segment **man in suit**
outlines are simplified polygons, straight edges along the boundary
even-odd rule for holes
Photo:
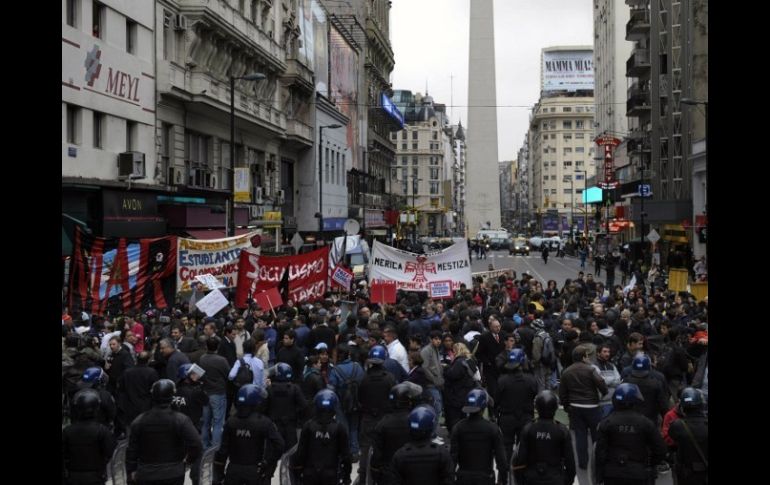
[[[478,348],[476,355],[478,362],[482,364],[482,375],[488,392],[492,396],[497,395],[497,383],[499,376],[499,371],[495,363],[495,357],[505,349],[505,339],[501,332],[501,324],[495,315],[490,315],[488,319],[488,327],[489,331],[482,334],[479,338]],[[494,403],[490,402],[490,416],[493,416]]]

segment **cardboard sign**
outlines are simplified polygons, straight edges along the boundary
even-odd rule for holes
[[[349,291],[352,282],[354,277],[354,274],[342,266],[341,265],[337,265],[334,270],[332,277],[332,281],[346,290]]]
[[[370,301],[373,303],[383,303],[392,304],[396,303],[396,282],[392,281],[388,282],[379,282],[373,283],[370,287]]]
[[[202,275],[196,275],[195,279],[204,285],[210,290],[218,289],[227,287],[223,284],[215,277],[211,274],[204,274]]]
[[[202,299],[195,304],[197,308],[204,312],[207,316],[212,317],[222,309],[228,305],[229,303],[226,297],[218,290],[213,290]]]
[[[429,283],[429,294],[430,298],[435,299],[452,299],[452,283],[449,279],[445,281],[437,281]]]
[[[275,308],[280,307],[283,303],[281,296],[277,287],[273,287],[261,293],[255,295],[254,298],[255,302],[262,308],[265,309],[269,308],[271,311]]]

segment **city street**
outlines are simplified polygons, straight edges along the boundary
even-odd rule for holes
[[[509,255],[507,250],[487,252],[487,259],[476,260],[475,252],[471,262],[472,272],[487,271],[491,263],[495,270],[514,268],[518,279],[525,270],[542,282],[545,288],[548,280],[552,279],[556,281],[560,289],[563,285],[566,278],[575,279],[580,269],[580,261],[577,257],[566,256],[562,258],[555,257],[553,252],[549,255],[548,263],[544,264],[539,251],[532,251],[528,256],[520,255]],[[587,260],[584,272],[593,274],[593,263]],[[605,274],[603,270],[599,277],[594,276],[597,281],[605,282]]]

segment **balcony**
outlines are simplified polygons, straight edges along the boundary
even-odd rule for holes
[[[627,141],[628,150],[629,154],[635,154],[650,153],[651,149],[650,140],[647,138],[641,138],[637,139],[631,139]]]
[[[649,11],[644,8],[637,8],[631,10],[630,20],[626,23],[626,35],[625,39],[628,41],[638,41],[644,39],[649,35],[650,27]]]
[[[288,140],[299,148],[308,148],[314,146],[313,127],[304,122],[297,119],[286,119],[286,135]]]
[[[314,92],[313,72],[299,61],[295,59],[287,59],[287,68],[281,77],[281,81],[288,86],[294,86],[302,93],[307,96],[312,96]]]
[[[649,71],[650,67],[650,59],[649,50],[645,49],[637,49],[633,51],[626,64],[626,77],[639,77]]]
[[[638,84],[634,83],[628,91],[627,109],[626,116],[639,116],[644,113],[649,113],[651,108],[650,103],[650,94],[649,90],[639,88]]]

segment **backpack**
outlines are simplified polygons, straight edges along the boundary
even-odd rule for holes
[[[341,391],[339,395],[339,400],[342,410],[345,414],[349,414],[357,412],[361,409],[360,403],[358,398],[359,394],[359,382],[352,377],[355,373],[355,368],[352,368],[350,376],[346,377],[343,375],[341,370],[337,366],[334,369],[338,376],[344,383],[344,390]]]
[[[239,358],[240,365],[233,382],[238,389],[244,385],[253,383],[254,374],[249,364],[245,362],[244,358]]]
[[[543,346],[540,361],[541,364],[546,367],[553,367],[556,363],[556,354],[552,338],[549,333],[542,329],[537,335],[543,340]]]

